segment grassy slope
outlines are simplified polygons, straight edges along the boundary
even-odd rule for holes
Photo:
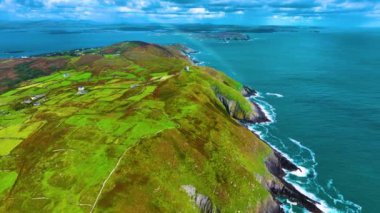
[[[215,205],[224,212],[246,211],[257,211],[258,206],[270,196],[261,183],[261,179],[270,177],[264,165],[264,159],[271,153],[270,149],[255,136],[228,116],[224,108],[215,95],[215,89],[246,107],[247,101],[239,95],[241,84],[210,68],[191,66],[191,72],[183,71],[184,66],[191,64],[175,50],[139,43],[122,43],[110,47],[93,50],[81,57],[68,52],[54,57],[69,61],[64,68],[50,75],[23,82],[16,88],[0,95],[0,211],[88,212],[92,209],[99,212],[175,212],[179,210],[186,212],[197,212],[194,204],[182,189],[181,185],[193,185],[201,193],[211,198]],[[21,103],[30,97],[39,94],[46,95],[40,106]],[[76,95],[78,86],[85,86],[87,93],[83,95]]]

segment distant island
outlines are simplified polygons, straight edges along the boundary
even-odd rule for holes
[[[125,42],[105,47],[69,51],[25,58],[0,60],[0,156],[0,212],[27,212],[33,210],[68,212],[175,212],[179,210],[186,212],[282,212],[281,203],[285,198],[313,212],[321,212],[316,202],[301,193],[284,179],[285,171],[295,171],[300,169],[246,128],[246,124],[269,121],[258,104],[249,101],[247,97],[256,95],[256,91],[239,83],[213,68],[196,65],[188,56],[196,51],[181,45],[161,46],[143,42]],[[246,38],[241,34],[228,34],[212,35],[218,39],[237,40]]]
[[[247,34],[235,32],[210,32],[206,33],[201,33],[201,37],[214,39],[221,40],[225,42],[232,41],[246,41],[250,40],[250,36]]]

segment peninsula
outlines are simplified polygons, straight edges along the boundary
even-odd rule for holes
[[[282,212],[280,200],[288,199],[314,212],[321,212],[317,207],[317,203],[302,194],[284,180],[285,170],[291,171],[298,170],[296,166],[246,128],[245,124],[269,121],[258,105],[249,101],[247,97],[255,94],[254,90],[242,85],[213,68],[195,65],[179,45],[163,46],[142,42],[125,42],[105,47],[70,51],[26,58],[0,60],[0,212],[27,212],[32,210],[67,212],[175,212],[179,210],[185,212]]]

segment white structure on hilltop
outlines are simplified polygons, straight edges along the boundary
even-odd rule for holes
[[[29,104],[32,103],[32,100],[30,99],[26,99],[22,102],[25,104]]]
[[[84,86],[80,86],[79,85],[77,94],[80,95],[86,94],[86,91]]]
[[[41,95],[36,95],[31,97],[31,100],[34,100],[32,101],[40,99],[46,96],[44,95],[46,94],[39,94]]]
[[[185,67],[185,71],[190,72],[190,68],[191,67],[187,66]]]

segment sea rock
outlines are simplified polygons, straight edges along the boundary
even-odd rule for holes
[[[275,150],[273,150],[273,155],[270,156],[265,163],[268,169],[271,173],[277,177],[281,177],[282,178],[286,175],[283,169],[290,171],[292,171],[301,170],[297,166],[285,157],[279,152]]]
[[[286,174],[284,170],[295,171],[299,169],[297,166],[287,159],[280,153],[278,151],[274,150],[273,154],[267,159],[265,163],[269,171],[278,179],[277,181],[273,180],[267,183],[267,187],[270,191],[274,197],[283,197],[288,199],[304,207],[309,211],[315,213],[323,213],[317,206],[319,203],[308,197],[300,192],[292,185],[286,181],[285,181],[284,177]]]
[[[241,94],[245,97],[255,96],[257,95],[257,91],[254,90],[247,86],[243,86],[242,91],[241,89]]]
[[[254,115],[254,118],[252,122],[254,123],[258,123],[269,122],[270,120],[265,114],[261,107],[256,103],[255,102],[251,102]]]

